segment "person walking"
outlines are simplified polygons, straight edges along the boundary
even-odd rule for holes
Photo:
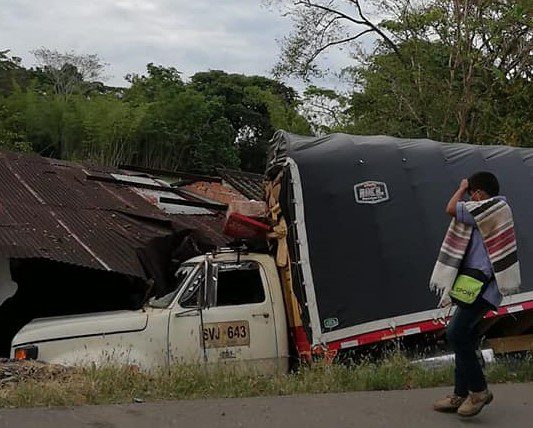
[[[479,343],[478,325],[488,310],[496,310],[502,302],[502,296],[518,292],[521,280],[512,212],[505,197],[499,195],[500,187],[497,179],[491,172],[477,172],[467,179],[462,180],[457,190],[447,204],[446,211],[452,218],[451,223],[443,243],[430,282],[430,288],[438,293],[440,297],[439,307],[456,306],[453,316],[447,327],[446,337],[455,354],[455,386],[453,394],[436,401],[433,409],[442,412],[455,412],[466,417],[477,415],[483,408],[493,400],[493,395],[489,389],[476,353]],[[469,202],[463,200],[467,193],[470,198]]]

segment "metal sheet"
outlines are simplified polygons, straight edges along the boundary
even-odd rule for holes
[[[147,273],[139,258],[139,251],[154,245],[157,239],[173,236],[176,232],[193,229],[202,236],[204,223],[200,220],[190,221],[167,215],[132,189],[111,183],[86,180],[86,176],[93,169],[76,164],[44,158],[34,155],[25,155],[0,151],[0,256],[10,258],[41,258],[96,269],[112,271],[146,279]],[[217,242],[222,242],[220,218],[216,216],[216,220],[208,221],[207,234],[215,237]]]
[[[260,201],[264,200],[264,176],[262,175],[247,172],[225,169],[217,169],[217,171],[225,181],[250,200],[255,200]]]

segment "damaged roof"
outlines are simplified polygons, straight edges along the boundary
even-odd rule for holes
[[[143,278],[147,276],[138,252],[152,245],[160,238],[169,238],[179,231],[195,229],[214,245],[220,245],[227,240],[217,228],[221,221],[220,215],[208,215],[209,211],[203,212],[192,221],[185,215],[172,216],[167,214],[131,187],[120,182],[113,182],[113,177],[106,169],[90,168],[76,164],[38,156],[0,151],[0,256],[10,258],[41,258],[95,269],[111,271]],[[106,179],[94,179],[95,175]]]
[[[243,195],[250,200],[260,201],[264,200],[264,177],[263,175],[229,169],[224,169],[218,168],[217,172],[223,179],[225,181]]]

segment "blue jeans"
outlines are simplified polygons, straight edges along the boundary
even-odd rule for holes
[[[477,357],[476,353],[479,343],[478,325],[490,307],[481,297],[469,306],[457,307],[453,316],[447,329],[447,339],[451,346],[455,354],[455,388],[454,393],[459,396],[466,397],[469,392],[480,392],[486,390],[487,386],[480,362]]]

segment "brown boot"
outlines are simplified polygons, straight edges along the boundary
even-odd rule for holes
[[[493,399],[493,395],[488,389],[481,392],[471,392],[467,398],[458,409],[457,413],[462,416],[467,417],[475,416],[481,411],[484,406],[489,404]]]
[[[446,397],[438,400],[434,403],[433,407],[435,411],[451,413],[452,412],[456,412],[466,399],[466,397],[462,397],[455,395],[449,395]]]

